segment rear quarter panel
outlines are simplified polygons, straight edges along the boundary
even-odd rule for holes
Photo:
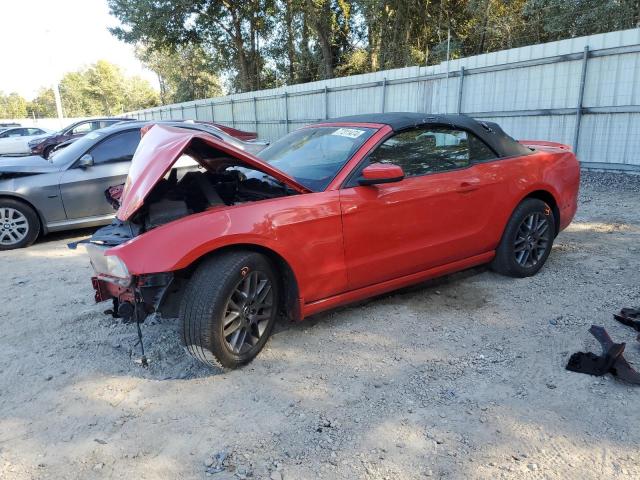
[[[491,179],[490,186],[494,191],[492,192],[494,209],[492,218],[487,227],[489,234],[486,238],[490,242],[485,246],[489,249],[496,249],[506,225],[516,206],[526,197],[538,191],[548,192],[555,199],[559,212],[559,226],[561,230],[567,227],[575,215],[580,177],[579,165],[573,153],[560,148],[549,147],[538,149],[530,155],[502,159],[476,165],[480,176]]]

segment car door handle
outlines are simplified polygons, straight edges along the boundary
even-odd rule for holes
[[[461,183],[460,184],[456,191],[459,193],[465,193],[470,192],[476,190],[480,187],[480,183],[478,182],[469,181],[465,181]]]

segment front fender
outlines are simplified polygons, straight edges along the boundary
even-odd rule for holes
[[[217,249],[239,244],[250,244],[273,250],[286,260],[287,255],[273,239],[273,233],[263,227],[246,229],[237,224],[233,225],[229,213],[223,210],[218,212],[210,211],[196,214],[162,226],[141,235],[123,244],[108,250],[106,255],[116,255],[126,263],[130,273],[137,275],[180,270],[187,267],[203,256]]]
[[[347,283],[343,247],[339,191],[296,195],[229,207],[223,207],[188,216],[149,231],[107,251],[106,255],[116,255],[125,262],[131,274],[137,275],[175,271],[186,268],[203,256],[221,248],[240,245],[252,245],[273,251],[287,263],[298,280],[301,294],[309,301],[328,296],[345,288]]]

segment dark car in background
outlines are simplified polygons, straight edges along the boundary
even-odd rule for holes
[[[69,140],[79,138],[90,132],[113,125],[120,122],[134,120],[127,118],[93,118],[76,122],[53,134],[45,138],[31,141],[29,145],[32,154],[41,156],[47,158],[53,149],[58,145]]]
[[[132,159],[141,138],[141,128],[157,123],[206,133],[239,149],[254,153],[267,146],[267,142],[243,142],[210,125],[188,122],[150,121],[127,121],[88,133],[54,155],[48,160],[40,156],[0,159],[0,250],[8,250],[27,246],[34,242],[39,234],[84,227],[96,226],[110,223],[115,212],[105,196],[106,190],[115,185],[123,184],[128,174]],[[179,166],[187,169],[197,168],[196,162],[185,157]]]

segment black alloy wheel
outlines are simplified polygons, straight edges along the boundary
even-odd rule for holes
[[[182,321],[181,341],[187,352],[203,363],[212,366],[221,366],[225,368],[236,368],[253,360],[266,344],[277,318],[280,302],[280,285],[278,272],[269,258],[257,252],[240,250],[217,254],[203,261],[194,272],[185,288],[180,307],[180,317]]]
[[[234,354],[242,354],[256,345],[267,329],[274,305],[273,287],[271,281],[265,273],[258,271],[250,271],[238,283],[228,299],[223,320],[223,335],[227,346]]]
[[[542,268],[551,251],[556,232],[555,219],[552,208],[544,201],[534,198],[525,198],[514,210],[506,226],[500,242],[497,248],[495,257],[491,263],[492,269],[501,274],[514,277],[526,277],[534,275]]]
[[[535,212],[526,216],[520,225],[514,243],[514,253],[517,263],[525,268],[530,268],[536,265],[543,257],[548,248],[551,241],[548,215],[539,212]]]

